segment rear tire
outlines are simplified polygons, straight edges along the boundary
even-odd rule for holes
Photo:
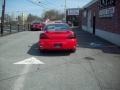
[[[76,49],[72,49],[71,51],[72,53],[76,52]]]
[[[40,53],[45,53],[47,51],[40,49],[40,51],[39,49]]]
[[[30,30],[31,31],[33,31],[32,27]]]

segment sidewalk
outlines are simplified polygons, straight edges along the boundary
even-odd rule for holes
[[[105,53],[107,53],[120,54],[120,47],[117,46],[103,39],[89,33],[85,31],[77,29],[74,29],[75,32],[78,40],[78,45],[79,47],[88,48],[96,49],[100,49]]]
[[[5,29],[3,32],[3,34],[2,36],[0,32],[0,37],[3,36],[4,36],[16,33],[24,31],[25,31],[27,30],[22,30],[22,29],[18,31],[18,30],[13,29],[12,28],[11,33],[9,29]]]

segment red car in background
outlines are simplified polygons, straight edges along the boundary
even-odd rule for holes
[[[43,23],[33,23],[30,28],[32,30],[30,31],[38,30],[42,30],[44,28],[45,24]]]
[[[44,29],[44,32],[40,34],[40,37],[38,45],[39,45],[39,49],[42,51],[47,50],[58,50],[56,51],[63,50],[67,50],[67,51],[69,50],[73,52],[75,52],[77,44],[77,41],[75,33],[71,30],[68,24],[62,23],[55,23],[53,24],[47,24]]]

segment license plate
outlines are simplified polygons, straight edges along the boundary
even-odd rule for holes
[[[55,48],[61,48],[61,46],[55,46]]]
[[[61,48],[61,44],[55,44],[55,48]]]

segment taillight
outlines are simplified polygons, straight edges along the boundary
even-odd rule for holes
[[[68,37],[68,39],[75,39],[76,37],[76,35],[74,34],[70,34]]]
[[[40,35],[40,39],[49,39],[47,35],[43,33],[41,34]]]

